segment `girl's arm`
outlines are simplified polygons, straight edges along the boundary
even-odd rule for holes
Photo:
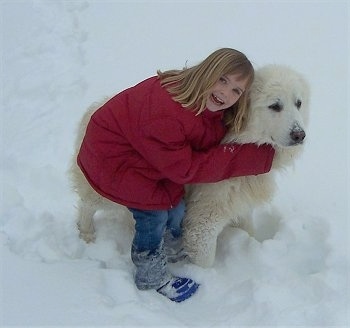
[[[179,184],[198,183],[208,183],[220,181],[232,177],[263,174],[270,171],[275,151],[270,145],[242,144],[222,144],[205,151],[194,151],[183,134],[180,124],[173,120],[166,120],[162,119],[161,124],[153,124],[145,126],[142,129],[139,143],[137,149],[147,161],[160,171],[165,176],[169,179]]]

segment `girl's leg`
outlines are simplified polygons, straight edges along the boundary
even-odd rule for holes
[[[156,289],[157,292],[176,302],[181,302],[192,296],[197,290],[199,285],[191,279],[187,278],[175,277],[170,274],[167,268],[167,257],[164,249],[163,236],[167,226],[167,222],[171,222],[176,225],[171,225],[172,228],[180,226],[176,220],[169,220],[169,215],[168,211],[146,211],[130,209],[136,221],[135,228],[136,231],[132,246],[131,256],[136,267],[135,282],[136,286],[140,289]],[[172,214],[174,218],[178,218],[174,211]]]
[[[173,263],[185,259],[186,255],[183,250],[182,241],[182,222],[185,215],[185,204],[182,199],[178,206],[168,211],[167,231],[165,233],[164,237],[165,251],[168,257],[168,261]]]
[[[168,213],[167,229],[171,232],[171,235],[175,238],[179,238],[182,234],[182,222],[185,215],[185,203],[182,199],[181,201],[176,207],[169,210]]]
[[[167,260],[163,243],[163,235],[165,231],[168,218],[168,211],[153,211],[145,210],[129,209],[132,213],[136,222],[135,225],[135,234],[132,246],[131,255],[133,261],[136,267],[135,282],[136,286],[140,289],[156,289],[163,285],[170,280],[172,276],[167,269]]]

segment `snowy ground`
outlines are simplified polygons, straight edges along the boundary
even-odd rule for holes
[[[162,2],[78,1],[4,1],[0,2],[1,24],[2,88],[1,117],[1,215],[0,220],[1,276],[0,325],[5,326],[188,326],[349,326],[349,210],[348,206],[349,124],[349,48],[349,4],[344,1],[271,2],[201,1]],[[84,110],[91,102],[113,94],[155,73],[157,69],[179,68],[197,63],[219,47],[233,47],[245,52],[256,67],[271,63],[286,64],[304,73],[312,88],[311,121],[304,154],[294,168],[279,177],[279,192],[272,204],[258,211],[256,215],[256,238],[249,237],[243,230],[229,229],[221,236],[216,262],[212,269],[204,269],[188,264],[172,265],[172,271],[195,278],[201,285],[198,294],[186,302],[176,305],[153,291],[141,292],[135,288],[132,277],[133,267],[129,254],[132,235],[122,221],[112,217],[100,217],[97,222],[98,236],[95,244],[87,245],[78,238],[75,226],[75,196],[71,190],[66,173],[72,153],[75,129]]]

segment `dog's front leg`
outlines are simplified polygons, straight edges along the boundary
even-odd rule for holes
[[[183,244],[185,251],[191,262],[202,267],[211,267],[213,264],[215,259],[218,235],[220,234],[227,222],[223,220],[213,213],[209,213],[203,214],[202,209],[201,210],[202,213],[196,213],[196,209],[189,207],[184,221],[183,234]]]

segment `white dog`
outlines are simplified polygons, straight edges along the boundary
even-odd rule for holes
[[[305,136],[305,126],[308,116],[308,104],[309,90],[306,82],[301,75],[286,67],[282,66],[271,65],[257,70],[250,96],[250,113],[246,128],[238,136],[229,132],[224,139],[223,143],[270,143],[275,147],[276,151],[271,172],[263,175],[235,178],[212,184],[200,184],[189,186],[186,196],[187,206],[187,212],[184,221],[184,246],[190,260],[194,263],[204,267],[212,266],[215,258],[217,238],[224,227],[230,224],[237,226],[246,226],[244,219],[249,217],[252,210],[262,203],[270,200],[274,190],[274,184],[273,171],[291,165],[301,150],[301,145]],[[71,172],[74,188],[80,197],[80,201],[78,205],[78,226],[81,238],[88,242],[95,241],[95,232],[93,217],[98,209],[110,209],[123,220],[129,220],[131,229],[133,224],[131,213],[124,207],[105,199],[93,190],[76,164],[76,157],[89,120],[94,111],[108,100],[92,105],[84,116],[79,128],[76,144],[76,151],[72,165]]]
[[[305,129],[308,119],[309,86],[301,75],[287,67],[274,65],[270,65],[257,70],[250,94],[250,112],[246,128],[239,134],[228,133],[225,137],[223,143],[255,143],[259,144],[268,143],[273,145],[276,151],[271,172],[262,175],[234,178],[215,183],[188,186],[187,195],[187,211],[184,223],[184,235],[183,239],[185,250],[192,262],[203,267],[212,266],[215,256],[218,236],[227,225],[239,226],[249,232],[249,219],[253,211],[258,205],[271,200],[275,188],[274,179],[274,172],[293,164],[296,157],[300,154],[305,136]]]

